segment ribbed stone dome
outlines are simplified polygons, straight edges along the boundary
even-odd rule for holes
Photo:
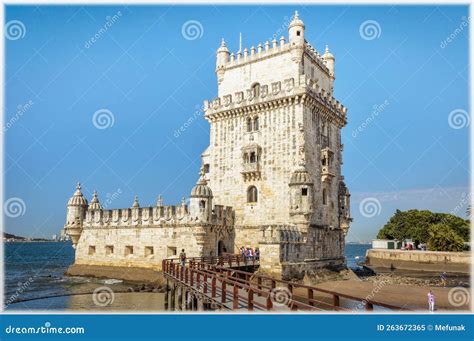
[[[97,196],[97,192],[95,191],[94,191],[92,200],[91,201],[89,208],[91,210],[98,210],[102,209],[102,206],[101,206]]]
[[[79,182],[76,187],[76,190],[71,198],[69,199],[68,204],[68,205],[75,206],[86,206],[88,205],[88,201],[87,200],[83,195],[81,191],[81,187]]]
[[[306,170],[302,169],[300,169],[295,171],[294,171],[290,179],[290,185],[301,184],[310,184],[313,182],[312,181],[309,174]]]
[[[206,183],[205,179],[203,184],[200,180],[194,187],[191,192],[190,198],[191,197],[212,197],[212,192],[209,186],[207,186],[207,181]]]
[[[289,28],[291,28],[295,26],[300,26],[304,28],[305,27],[303,22],[299,17],[298,11],[295,11],[295,14],[292,21],[291,22],[289,26]]]
[[[205,178],[205,175],[204,168],[201,168],[200,175],[200,177],[197,183],[193,188],[191,192],[190,198],[197,197],[204,197],[208,198],[212,197],[212,192],[209,186],[207,186],[207,182]]]

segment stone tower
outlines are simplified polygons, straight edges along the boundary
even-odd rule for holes
[[[344,262],[344,237],[351,221],[349,209],[349,193],[341,175],[342,153],[341,130],[346,124],[346,108],[333,98],[335,59],[327,46],[324,55],[319,54],[305,39],[305,25],[296,12],[288,29],[288,41],[283,37],[231,54],[223,40],[217,51],[216,72],[218,84],[218,98],[205,102],[206,118],[210,124],[210,144],[202,158],[207,184],[212,190],[214,203],[233,206],[235,213],[235,248],[245,245],[261,248],[262,253],[262,269],[277,269],[286,277],[301,274],[302,271],[327,265],[336,265]]]

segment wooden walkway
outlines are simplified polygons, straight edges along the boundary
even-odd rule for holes
[[[188,259],[184,267],[175,259],[168,259],[163,261],[163,273],[167,279],[174,281],[181,293],[178,299],[178,306],[183,307],[183,301],[187,301],[186,297],[182,297],[183,290],[202,302],[207,302],[220,309],[239,311],[265,311],[286,312],[298,310],[311,311],[351,311],[340,306],[340,297],[355,301],[359,304],[362,303],[366,310],[373,310],[374,305],[395,310],[407,310],[400,307],[372,300],[368,298],[363,298],[306,285],[280,280],[246,271],[238,270],[242,268],[258,267],[258,261],[254,259],[245,259],[239,255],[229,255],[222,257],[205,257]],[[331,298],[329,301],[315,298],[316,294],[321,297],[321,293]]]

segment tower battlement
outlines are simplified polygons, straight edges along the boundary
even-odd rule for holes
[[[177,206],[172,205],[153,207],[128,208],[103,210],[101,209],[87,210],[83,224],[84,227],[91,227],[128,226],[132,227],[139,226],[147,227],[150,226],[169,226],[178,224],[201,223],[206,223],[218,225],[233,225],[233,211],[232,207],[219,205],[214,205],[210,219],[204,221],[192,216],[187,205],[182,204]]]
[[[267,106],[274,107],[289,101],[291,97],[299,96],[301,97],[309,94],[321,105],[326,107],[345,122],[347,112],[347,108],[344,106],[327,91],[321,87],[309,77],[305,75],[301,75],[298,79],[293,78],[289,78],[282,81],[278,81],[267,84],[260,84],[256,87],[250,88],[230,94],[227,94],[209,101],[210,100],[204,100],[204,109],[206,113],[206,118],[211,119],[216,116],[224,115],[227,112],[236,111],[243,114],[248,111],[252,112],[256,110],[250,106],[255,105],[261,110]]]

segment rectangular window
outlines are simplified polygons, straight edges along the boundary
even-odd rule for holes
[[[169,257],[176,256],[177,254],[177,248],[172,246],[168,246],[167,249],[167,257]]]
[[[208,164],[204,164],[204,171],[206,174],[209,173],[210,169],[210,165]]]
[[[308,189],[306,188],[302,188],[302,196],[307,196],[308,194]]]
[[[125,246],[125,256],[132,255],[134,251],[133,246]]]
[[[105,250],[106,255],[110,255],[114,253],[114,246],[110,245],[106,245]]]
[[[145,255],[146,257],[151,256],[154,254],[154,248],[151,246],[146,246],[145,249]]]
[[[88,253],[90,255],[94,255],[96,252],[96,247],[94,246],[89,246]]]

